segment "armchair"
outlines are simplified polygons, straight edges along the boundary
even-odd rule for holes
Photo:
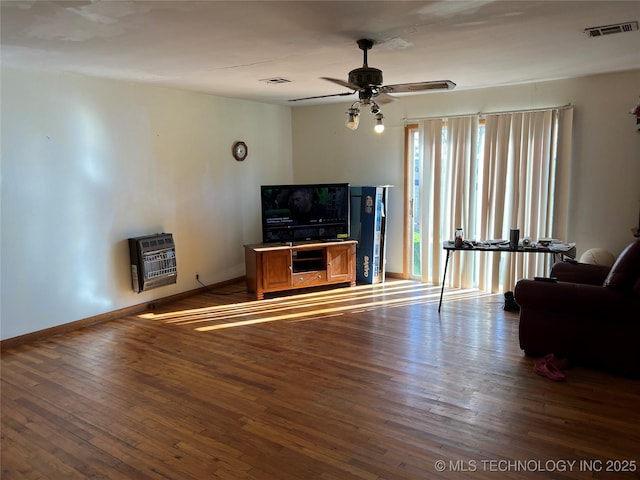
[[[552,267],[551,276],[558,280],[519,280],[514,290],[515,299],[520,306],[519,338],[521,347],[527,355],[540,356],[551,353],[574,362],[616,371],[635,377],[640,376],[640,285],[640,240],[636,240],[623,251],[611,268],[595,265],[577,263],[559,262]]]

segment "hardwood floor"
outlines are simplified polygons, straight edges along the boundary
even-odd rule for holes
[[[458,478],[640,478],[640,382],[577,366],[567,371],[567,380],[560,384],[536,375],[518,347],[518,316],[502,310],[503,296],[461,291],[447,291],[441,314],[437,312],[439,289],[411,282],[390,281],[382,285],[355,287],[253,301],[240,284],[185,299],[144,314],[129,316],[2,352],[2,479],[153,479],[350,480]]]

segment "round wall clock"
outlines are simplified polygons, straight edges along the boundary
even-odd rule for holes
[[[244,161],[248,154],[248,147],[243,141],[238,141],[233,144],[232,151],[233,157],[238,161]]]

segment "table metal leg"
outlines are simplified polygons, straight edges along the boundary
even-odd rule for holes
[[[445,263],[445,267],[442,282],[440,297],[438,311],[439,314],[440,312],[442,303],[443,295],[445,284],[446,275],[449,258],[451,252],[452,251],[447,249],[447,253]]]

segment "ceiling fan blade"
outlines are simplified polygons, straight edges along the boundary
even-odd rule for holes
[[[352,92],[347,92],[335,94],[324,95],[307,97],[287,100],[290,102],[300,101],[307,100],[323,98],[338,96],[347,96],[352,95],[357,92],[354,91]]]
[[[377,93],[379,94],[375,97],[375,101],[379,104],[387,104],[397,100],[398,99],[386,93]]]
[[[342,80],[328,77],[319,77],[321,78],[328,81],[332,82],[345,87],[356,91],[360,90],[361,87],[357,85],[346,82]]]
[[[383,86],[378,89],[382,93],[404,93],[434,90],[450,90],[455,88],[456,84],[449,80],[444,80],[442,81],[436,81],[412,83],[389,85]]]

